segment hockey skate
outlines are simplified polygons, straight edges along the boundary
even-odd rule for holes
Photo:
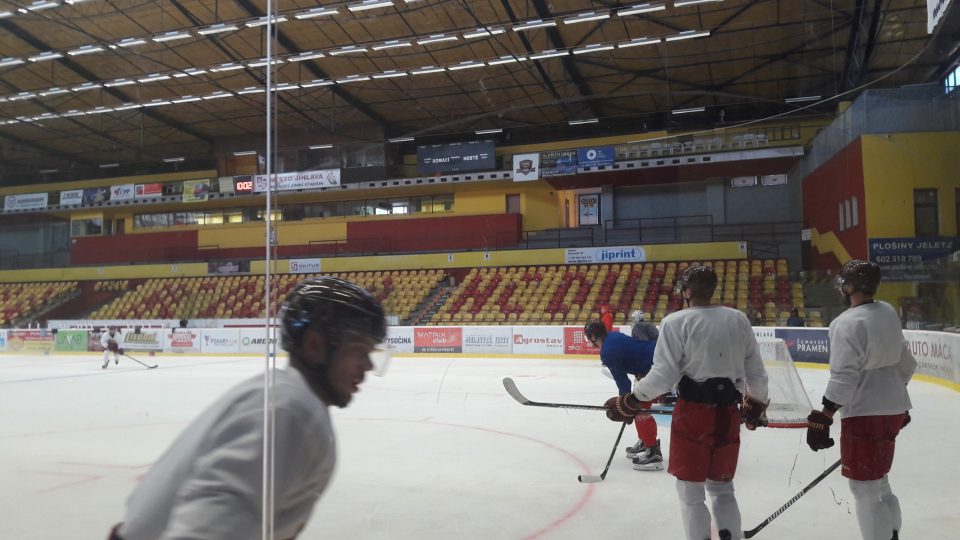
[[[647,448],[644,444],[642,440],[638,440],[634,445],[626,448],[626,452],[627,458],[632,460],[642,453],[644,453]]]
[[[643,452],[637,455],[633,460],[635,470],[648,471],[656,471],[663,470],[663,459],[660,446],[660,442],[658,439],[656,445],[648,448]]]

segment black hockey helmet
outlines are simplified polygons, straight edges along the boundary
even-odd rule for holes
[[[594,319],[586,324],[583,330],[584,335],[589,341],[594,342],[599,338],[607,336],[607,329],[603,322]]]
[[[341,279],[325,276],[305,280],[293,287],[286,297],[281,314],[281,347],[293,355],[299,346],[304,332],[307,328],[313,328],[324,336],[330,346],[335,347],[341,343],[347,333],[367,337],[379,344],[386,338],[387,327],[383,307],[365,289]]]
[[[881,271],[880,266],[876,263],[869,261],[855,259],[847,262],[843,267],[837,279],[837,287],[842,290],[846,286],[850,286],[854,292],[859,291],[866,295],[873,296],[881,281]]]
[[[684,290],[690,289],[694,298],[707,299],[711,298],[718,284],[718,277],[714,270],[710,267],[699,265],[694,265],[688,267],[681,273],[676,282],[675,293],[682,294]]]

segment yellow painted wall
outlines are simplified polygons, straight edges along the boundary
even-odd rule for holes
[[[957,166],[960,153],[960,132],[933,132],[862,136],[864,181],[865,185],[867,238],[915,236],[913,189],[936,188],[938,192],[940,234],[946,236],[958,236],[956,209],[956,189],[960,187],[960,174]]]
[[[322,259],[322,271],[327,272],[366,271],[404,269],[458,268],[527,265],[554,265],[565,264],[566,249],[531,249],[482,252],[468,252],[382,256],[327,258]],[[186,277],[207,275],[207,263],[188,263],[184,264],[154,264],[46,269],[12,270],[0,271],[0,283],[25,282],[147,278],[152,277]],[[648,261],[732,259],[746,259],[746,251],[739,242],[704,243],[643,246]],[[289,271],[289,261],[277,260],[272,267],[274,272],[285,273]],[[251,272],[257,274],[265,272],[265,260],[251,262]]]
[[[524,183],[521,198],[521,211],[523,215],[523,230],[530,231],[558,228],[562,227],[562,213],[563,209],[561,200],[556,191],[545,181]]]

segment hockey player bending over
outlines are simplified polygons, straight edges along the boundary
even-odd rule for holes
[[[100,345],[104,348],[102,369],[106,369],[109,364],[109,356],[112,352],[115,364],[115,365],[119,363],[119,356],[123,353],[117,341],[119,337],[116,332],[116,328],[110,327],[108,331],[102,332],[100,340]]]
[[[603,322],[596,320],[587,324],[584,329],[584,335],[593,345],[600,348],[601,361],[609,370],[616,383],[621,395],[629,393],[631,388],[629,375],[634,375],[639,379],[648,373],[652,364],[654,350],[656,345],[656,341],[638,341],[619,332],[608,332]],[[657,425],[652,415],[640,411],[634,418],[639,440],[635,445],[627,448],[627,457],[633,460],[635,470],[659,471],[663,469],[663,459],[657,434]]]
[[[746,428],[751,430],[765,424],[764,413],[767,401],[767,376],[749,320],[739,311],[710,303],[718,279],[712,268],[697,265],[686,268],[677,281],[677,289],[689,307],[662,319],[651,371],[634,384],[632,392],[607,400],[607,416],[618,422],[632,417],[652,400],[677,385],[679,396],[673,414],[671,429],[669,474],[675,475],[685,533],[688,540],[709,540],[711,536],[711,513],[705,504],[706,494],[711,496],[713,518],[722,540],[742,537],[741,519],[732,481],[736,470],[740,445],[739,428],[741,413],[738,409],[741,399]]]
[[[336,459],[334,434],[328,407],[346,407],[372,365],[369,354],[385,338],[386,327],[383,309],[365,290],[336,278],[307,279],[293,288],[286,299],[281,316],[281,346],[289,352],[291,368],[276,370],[274,391],[275,437],[275,491],[274,538],[290,540],[304,527],[315,503],[331,479]],[[111,540],[148,540],[174,538],[214,540],[252,540],[261,538],[264,413],[263,375],[258,375],[232,389],[193,421],[157,461],[128,500],[125,521],[113,529]]]
[[[864,540],[896,540],[901,526],[901,513],[898,500],[891,490],[887,474],[891,470],[897,434],[910,421],[909,412],[911,404],[906,386],[918,366],[902,333],[900,320],[892,305],[872,299],[881,280],[881,269],[876,263],[852,259],[842,268],[837,284],[844,303],[850,307],[834,320],[829,327],[830,353],[830,378],[823,397],[821,411],[812,411],[808,418],[807,443],[815,452],[835,445],[829,433],[834,414],[842,408],[840,451],[843,476],[847,477],[854,497],[858,523]]]

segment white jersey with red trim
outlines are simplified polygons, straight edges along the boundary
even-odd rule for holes
[[[749,321],[740,311],[722,306],[699,306],[687,308],[669,315],[661,322],[660,333],[653,359],[653,366],[648,374],[634,384],[633,393],[643,401],[649,401],[673,388],[685,375],[698,382],[702,382],[712,378],[727,378],[733,381],[739,391],[759,401],[766,402],[768,393],[768,378],[759,353],[756,339]]]
[[[180,538],[202,538],[208,540],[255,540],[261,537],[263,429],[263,375],[258,375],[237,386],[204,411],[175,441],[153,466],[127,502],[127,513],[118,535],[125,540],[154,540]],[[315,395],[300,372],[292,368],[277,370],[275,378],[275,534],[278,539],[293,538],[305,524],[316,502],[331,479],[336,461],[335,438],[327,405]]]
[[[829,325],[830,355],[830,379],[824,394],[825,398],[841,406],[839,413],[844,417],[900,414],[912,407],[906,386],[916,369],[917,364],[902,333],[899,316],[890,304],[878,300],[847,309]]]

